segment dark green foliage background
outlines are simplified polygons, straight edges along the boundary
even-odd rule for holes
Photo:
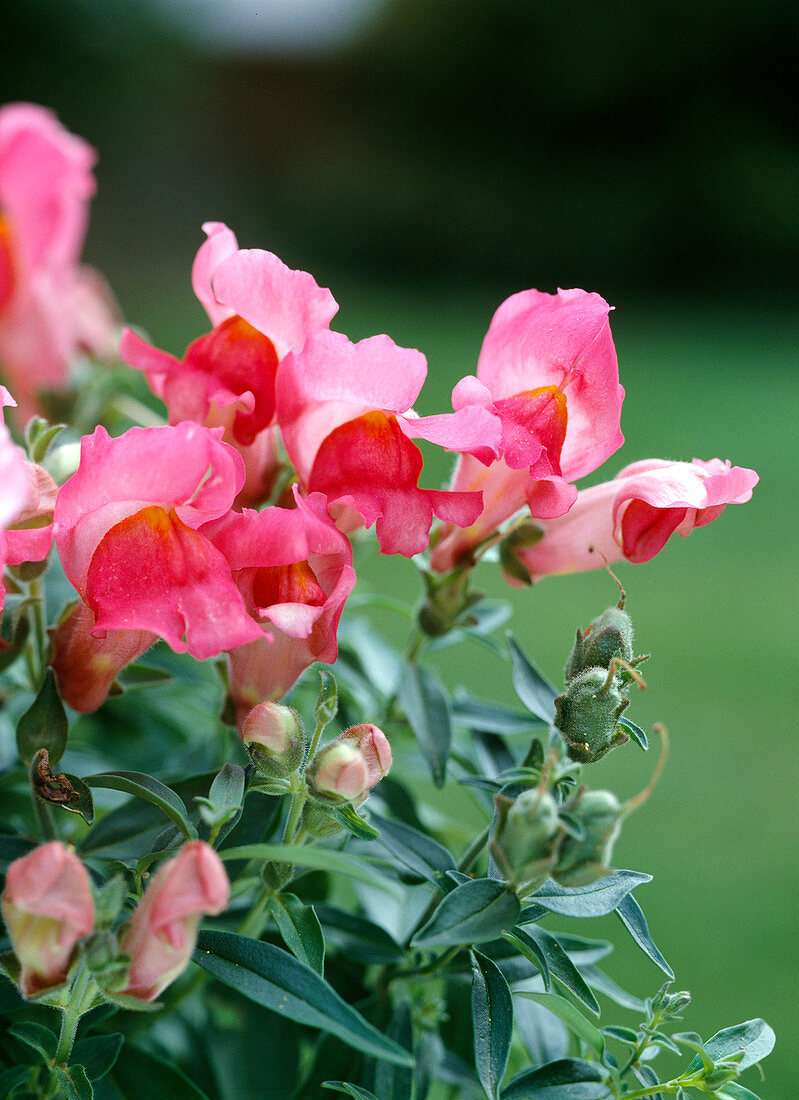
[[[672,758],[655,796],[627,825],[616,850],[616,865],[651,871],[656,880],[639,893],[654,936],[695,1000],[684,1024],[706,1035],[734,1021],[762,1014],[779,1037],[760,1092],[768,1099],[792,1095],[791,1053],[799,1041],[791,960],[795,954],[799,845],[796,835],[795,630],[797,511],[795,448],[799,322],[793,303],[799,247],[795,113],[786,86],[798,9],[787,3],[599,4],[396,2],[373,39],[326,61],[211,61],[148,17],[144,6],[10,0],[5,7],[0,98],[44,101],[102,153],[87,257],[107,271],[127,316],[176,353],[203,328],[202,313],[190,294],[189,269],[204,218],[227,218],[245,246],[266,246],[331,287],[342,308],[336,324],[354,339],[379,331],[427,353],[431,373],[418,410],[439,411],[460,374],[473,371],[482,336],[498,301],[518,288],[580,285],[601,292],[618,307],[612,320],[627,397],[621,422],[628,442],[601,477],[640,457],[727,457],[762,474],[753,500],[644,567],[620,567],[642,650],[652,648],[647,691],[635,697],[629,713],[642,726],[663,719],[672,735]],[[512,596],[518,640],[556,682],[575,630],[616,597],[604,573],[546,580],[531,591],[511,591],[485,566],[478,579],[491,594]],[[467,668],[461,649],[434,659],[447,678],[495,700],[511,700],[510,666],[475,648]],[[654,761],[630,746],[596,765],[596,782],[631,796],[644,785]],[[362,585],[416,595],[414,572],[402,562],[372,558],[364,566]],[[618,954],[641,996],[658,985],[658,973],[624,943]],[[120,728],[118,768],[135,734]],[[426,482],[432,486],[450,463],[438,457]],[[448,786],[434,798],[469,803]],[[404,624],[387,617],[379,627],[393,633]]]

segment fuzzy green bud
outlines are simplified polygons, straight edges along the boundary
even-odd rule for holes
[[[601,790],[583,792],[571,813],[582,830],[582,836],[568,835],[561,846],[557,865],[551,876],[563,885],[569,887],[586,885],[609,871],[613,847],[620,831],[622,808],[613,792]]]
[[[553,861],[553,852],[562,829],[555,800],[548,792],[535,789],[524,790],[514,801],[499,795],[496,800],[496,816],[491,845],[493,856],[503,873],[519,881],[527,880],[547,871]]]
[[[582,633],[578,628],[574,647],[565,666],[565,679],[567,683],[584,670],[596,667],[608,669],[612,658],[618,656],[628,662],[633,661],[633,624],[627,612],[616,606],[612,606],[595,618]]]
[[[293,708],[267,701],[257,705],[247,714],[242,727],[242,739],[258,772],[271,777],[283,777],[297,770],[303,758],[306,740],[302,722],[298,714]]]
[[[583,763],[593,762],[599,759],[611,749],[627,741],[628,737],[618,727],[618,720],[630,701],[621,694],[613,678],[606,670],[599,668],[588,668],[574,677],[564,694],[554,700],[556,710],[555,725],[563,735],[567,743],[567,752],[570,759]]]

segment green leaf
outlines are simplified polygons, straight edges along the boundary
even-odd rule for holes
[[[704,1043],[704,1049],[715,1063],[743,1054],[736,1068],[740,1071],[760,1061],[770,1054],[775,1044],[775,1035],[773,1030],[764,1020],[757,1018],[719,1031]],[[689,1068],[690,1073],[694,1065],[696,1058]]]
[[[121,790],[156,806],[168,817],[187,839],[195,839],[196,833],[188,820],[188,811],[183,801],[175,792],[155,778],[144,773],[132,771],[112,771],[86,777],[85,781],[90,787]]]
[[[13,1025],[8,1029],[8,1033],[40,1055],[43,1063],[48,1063],[54,1058],[58,1044],[58,1038],[48,1027],[31,1021],[23,1021]]]
[[[124,1041],[123,1034],[97,1034],[80,1040],[75,1044],[71,1057],[78,1064],[82,1065],[88,1078],[93,1081],[101,1079],[112,1069],[117,1060]]]
[[[353,914],[333,906],[322,903],[315,906],[316,912],[325,932],[326,941],[349,957],[365,964],[391,964],[403,956],[403,950],[385,929],[362,916]]]
[[[604,1082],[605,1075],[600,1067],[580,1059],[562,1059],[537,1068],[525,1071],[515,1077],[502,1092],[502,1100],[602,1100],[610,1094]]]
[[[674,973],[662,954],[652,940],[644,914],[636,900],[631,893],[627,895],[616,908],[616,912],[635,941],[654,963],[670,978],[674,979]]]
[[[733,1081],[729,1081],[722,1086],[713,1094],[720,1100],[761,1100],[758,1096],[747,1088]]]
[[[59,423],[52,425],[44,418],[35,415],[28,423],[25,429],[24,436],[30,461],[35,464],[41,464],[46,456],[51,444],[59,433],[65,429],[67,425]]]
[[[482,1086],[489,1100],[497,1100],[500,1086],[506,1070],[513,1034],[513,1011],[512,996],[507,982],[495,962],[478,952],[471,950],[472,977],[472,993],[471,997],[474,1040],[475,1067]]]
[[[82,1065],[70,1065],[67,1070],[56,1067],[53,1072],[56,1079],[67,1100],[93,1100],[94,1091]]]
[[[446,776],[446,768],[451,746],[452,734],[449,698],[444,688],[432,673],[425,667],[411,664],[406,667],[398,692],[398,700],[429,764],[434,782],[437,787],[443,787]]]
[[[514,689],[519,699],[533,714],[544,722],[550,724],[555,716],[554,699],[558,693],[526,656],[512,635],[508,634],[508,641],[512,662],[512,678]]]
[[[123,691],[140,687],[153,686],[174,678],[172,673],[159,667],[139,662],[135,662],[126,666],[117,676],[115,681]]]
[[[646,1012],[646,1005],[641,999],[624,990],[597,967],[593,966],[583,967],[582,972],[584,977],[592,989],[603,994],[615,1003],[641,1016]]]
[[[359,857],[325,847],[263,844],[252,844],[224,849],[218,853],[223,861],[248,859],[270,861],[348,875],[369,885],[375,886],[386,892],[398,893],[396,884],[379,873]]]
[[[0,874],[5,874],[10,863],[27,855],[37,847],[37,842],[23,837],[2,834],[0,838]]]
[[[67,744],[68,736],[68,719],[58,691],[53,670],[48,666],[41,687],[34,701],[28,710],[23,713],[18,722],[16,732],[16,740],[20,758],[29,765],[38,751],[43,748],[48,750],[50,766],[55,766],[62,756]]]
[[[503,883],[494,879],[485,878],[467,881],[445,896],[429,921],[416,935],[412,941],[414,946],[427,947],[479,943],[498,938],[504,930],[512,926],[518,917],[520,906],[517,896]]]
[[[216,846],[219,842],[219,828],[232,820],[241,811],[245,790],[245,772],[243,768],[227,761],[212,782],[207,799],[199,796],[194,799],[199,805],[201,818],[210,829],[210,839]]]
[[[567,888],[561,886],[553,880],[548,880],[529,899],[548,911],[562,915],[583,918],[601,916],[613,912],[628,893],[639,885],[651,881],[652,876],[641,872],[618,870],[584,886]]]
[[[76,793],[76,797],[72,797],[69,802],[54,803],[58,808],[81,815],[89,826],[93,823],[95,816],[93,797],[90,788],[83,779],[70,773],[63,773]]]
[[[313,905],[304,903],[292,893],[274,894],[269,901],[269,908],[285,943],[296,957],[320,974],[324,972],[325,943],[321,926]]]
[[[373,1084],[377,1095],[382,1100],[412,1100],[414,1071],[413,1070],[413,1030],[410,1006],[406,1001],[400,1001],[396,1006],[385,1033],[401,1047],[408,1051],[412,1058],[412,1063],[408,1066],[401,1066],[385,1061],[377,1062]]]
[[[413,1065],[410,1055],[369,1023],[311,968],[273,945],[232,933],[217,931],[205,931],[200,933],[194,959],[199,965],[255,1002],[301,1024],[330,1032],[351,1046],[375,1057],[388,1059],[402,1065]]]
[[[589,1046],[595,1056],[600,1060],[604,1058],[605,1046],[604,1039],[601,1033],[593,1023],[589,1020],[569,1001],[557,994],[532,991],[517,991],[516,995],[534,1001],[550,1011],[562,1021],[570,1031]]]
[[[621,716],[618,721],[619,723],[642,750],[648,751],[648,738],[646,732],[635,723],[625,716]]]
[[[555,978],[568,989],[594,1013],[598,1015],[600,1010],[596,999],[577,968],[556,938],[550,933],[535,925],[530,925],[528,931],[517,929],[505,936],[510,940],[541,969],[546,988],[549,988],[549,976]]]
[[[325,1081],[322,1086],[323,1088],[338,1092],[349,1096],[357,1100],[379,1100],[379,1098],[372,1092],[359,1086],[344,1082],[338,1081]]]
[[[374,814],[370,814],[372,820],[376,822],[380,829],[380,840],[389,852],[415,873],[440,887],[439,874],[455,867],[455,859],[448,850],[436,841],[418,830],[404,823],[381,818]]]
[[[208,1100],[207,1096],[177,1067],[140,1049],[125,1043],[111,1072],[111,1078],[123,1097],[138,1097],[144,1093],[148,1100]]]
[[[601,1033],[605,1036],[611,1038],[628,1045],[635,1047],[639,1040],[639,1033],[630,1028],[612,1025],[601,1028]]]
[[[315,705],[314,714],[317,727],[321,732],[332,720],[338,711],[338,690],[335,678],[332,673],[325,669],[319,669],[321,684],[320,691]]]
[[[528,733],[533,729],[540,727],[540,722],[532,719],[530,715],[461,695],[456,695],[452,708],[452,718],[455,723],[471,730],[500,734]]]
[[[20,609],[14,617],[11,635],[4,648],[0,649],[0,672],[5,671],[22,653],[30,631],[30,620],[27,614]]]
[[[371,840],[378,839],[380,835],[379,831],[358,814],[354,806],[350,802],[339,806],[332,806],[330,810],[331,815],[352,835],[362,840]]]

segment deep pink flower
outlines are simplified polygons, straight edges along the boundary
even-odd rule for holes
[[[120,949],[132,958],[125,995],[151,1002],[186,969],[195,945],[200,918],[204,915],[218,915],[227,907],[229,899],[229,885],[224,866],[213,848],[201,841],[193,841],[184,845],[179,854],[162,865],[145,891],[120,939]]]
[[[451,487],[457,491],[481,490],[485,508],[475,523],[462,532],[449,525],[443,526],[432,557],[432,567],[444,573],[525,504],[534,518],[552,518],[566,513],[578,495],[571,482],[595,469],[624,442],[618,423],[624,392],[618,381],[618,365],[608,322],[609,306],[599,295],[575,289],[548,295],[532,289],[512,296],[501,305],[493,317],[479,357],[477,376],[462,379],[452,395],[455,409],[481,406],[500,418],[502,429],[502,457],[485,469],[467,454],[460,459]]]
[[[545,575],[594,569],[623,558],[636,563],[648,561],[661,550],[671,535],[676,532],[684,537],[693,529],[710,523],[722,513],[726,504],[748,501],[759,478],[755,471],[731,465],[718,459],[708,461],[676,462],[651,459],[628,465],[611,481],[581,491],[575,504],[567,514],[541,525],[545,532],[543,539],[532,548],[515,551],[534,580]]]
[[[231,697],[236,708],[239,729],[251,708],[264,700],[282,698],[303,670],[315,661],[334,662],[337,655],[336,633],[343,606],[356,580],[348,538],[336,529],[327,512],[325,497],[315,493],[303,499],[295,490],[296,509],[271,507],[259,512],[234,513],[207,529],[207,536],[226,559],[239,592],[254,619],[264,627],[256,641],[231,650]]]
[[[151,346],[130,330],[124,332],[120,350],[121,357],[132,366],[144,371],[154,392],[166,403],[171,424],[190,419],[210,427],[223,426],[224,440],[237,448],[245,459],[247,478],[238,504],[256,504],[265,498],[276,462],[274,432],[269,430],[275,416],[275,377],[279,361],[291,350],[300,350],[309,332],[328,326],[338,307],[329,290],[320,288],[309,273],[290,269],[273,254],[262,250],[239,250],[235,235],[222,223],[205,223],[207,239],[197,253],[193,268],[194,292],[205,307],[214,328],[189,346],[182,360]]]
[[[243,463],[236,451],[220,440],[221,430],[185,423],[172,427],[134,428],[113,440],[102,427],[82,440],[79,469],[59,492],[55,510],[55,538],[65,573],[96,618],[91,635],[102,640],[106,631],[147,631],[163,637],[173,649],[203,659],[260,637],[262,631],[248,614],[225,558],[203,533],[203,525],[226,516],[243,481]]]
[[[94,905],[88,873],[76,854],[59,841],[51,841],[35,849],[28,855],[12,862],[8,868],[2,900],[2,912],[15,954],[21,965],[20,989],[27,998],[65,981],[77,941],[92,932],[94,922]]]
[[[290,353],[280,366],[277,383],[278,420],[285,446],[306,490],[325,494],[342,529],[374,525],[382,551],[410,556],[425,549],[433,515],[460,526],[474,522],[481,508],[480,493],[429,490],[418,488],[423,456],[411,440],[421,438],[456,451],[469,451],[486,462],[499,451],[499,421],[490,411],[475,405],[452,414],[419,418],[411,411],[426,376],[426,362],[421,352],[396,346],[388,336],[376,336],[354,344],[340,333],[321,331],[310,335],[301,353]]]
[[[115,307],[110,293],[97,272],[77,265],[86,230],[89,202],[96,186],[92,172],[96,154],[87,143],[64,130],[52,113],[34,104],[11,104],[0,110],[0,363],[19,400],[23,417],[36,411],[38,390],[64,388],[71,359],[78,350],[109,351],[115,322]]]

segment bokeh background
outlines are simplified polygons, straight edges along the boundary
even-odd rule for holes
[[[798,859],[796,718],[797,500],[799,161],[795,83],[799,9],[793,0],[638,0],[125,0],[3,0],[0,100],[32,100],[54,107],[64,124],[101,152],[87,258],[105,272],[127,317],[176,354],[205,327],[190,290],[189,272],[203,220],[227,220],[245,247],[265,247],[330,286],[342,308],[335,324],[354,339],[380,331],[427,354],[431,370],[419,411],[443,411],[456,378],[473,371],[483,334],[498,302],[517,289],[579,286],[598,291],[617,307],[612,320],[627,397],[622,422],[627,441],[601,477],[640,457],[727,457],[762,474],[753,501],[642,567],[620,567],[642,649],[652,649],[647,688],[629,712],[641,725],[664,720],[673,740],[668,770],[653,798],[626,826],[615,861],[656,875],[640,893],[654,935],[694,998],[684,1025],[705,1034],[751,1016],[764,1015],[777,1030],[778,1045],[759,1090],[766,1100],[795,1096]],[[547,580],[529,591],[510,590],[485,566],[480,581],[492,595],[511,595],[521,642],[556,682],[575,630],[616,598],[604,573]],[[510,699],[509,668],[479,650],[470,665],[443,653],[438,662],[448,678],[499,701]],[[644,786],[654,761],[629,747],[598,765],[595,782],[631,795]],[[615,969],[643,996],[657,988],[659,972],[622,946]],[[386,560],[370,562],[365,582],[416,595],[407,567]]]

